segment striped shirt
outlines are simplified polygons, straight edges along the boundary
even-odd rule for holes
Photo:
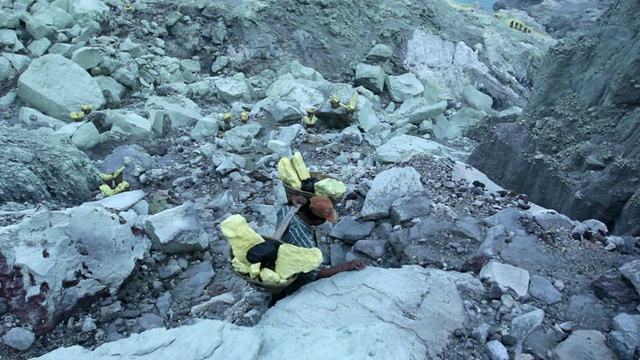
[[[296,214],[293,217],[289,225],[283,235],[281,240],[286,243],[305,248],[312,248],[317,247],[316,244],[315,230],[310,225],[305,222]],[[319,266],[318,268],[308,273],[300,274],[299,279],[305,284],[315,280],[321,268]],[[285,216],[292,207],[290,206],[283,206],[279,211],[277,215],[277,226],[279,226]]]

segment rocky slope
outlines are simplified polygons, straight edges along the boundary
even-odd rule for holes
[[[550,50],[536,80],[522,120],[509,124],[499,125],[469,159],[470,163],[479,168],[501,184],[528,193],[534,201],[562,212],[577,219],[598,218],[606,222],[617,233],[635,235],[640,234],[640,226],[636,220],[639,211],[638,192],[640,164],[640,155],[637,145],[640,138],[638,107],[640,88],[635,82],[639,75],[637,63],[640,40],[638,36],[640,22],[629,13],[638,10],[638,3],[631,1],[616,1],[611,8],[588,33],[573,41],[560,42]],[[490,154],[507,153],[513,155],[498,159]]]
[[[163,2],[79,1],[1,2],[0,35],[3,53],[0,58],[3,167],[0,220],[0,352],[9,359],[103,358],[109,356],[148,358],[298,358],[302,351],[312,358],[423,358],[631,359],[638,355],[638,238],[611,235],[606,225],[595,219],[579,221],[531,203],[529,194],[503,189],[464,162],[490,125],[517,120],[532,82],[549,46],[555,42],[525,14],[488,16],[471,7],[450,6],[444,2],[367,2],[219,1]],[[245,282],[231,271],[228,246],[219,230],[219,223],[231,214],[241,214],[260,234],[273,234],[277,208],[287,200],[275,169],[278,159],[300,150],[312,169],[333,175],[348,184],[347,194],[335,204],[343,220],[317,229],[326,265],[357,258],[370,265],[365,271],[347,273],[315,283],[268,309],[270,294]],[[97,189],[98,174],[111,174],[122,167],[132,190],[105,198]],[[67,116],[83,105],[94,107],[80,122]],[[508,26],[511,20],[526,21],[532,34]],[[354,109],[332,108],[331,98],[346,104],[355,96]],[[320,118],[313,127],[301,120],[311,113]]]

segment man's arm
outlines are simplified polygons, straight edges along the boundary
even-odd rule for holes
[[[316,280],[323,278],[331,277],[336,274],[344,271],[359,270],[366,268],[366,264],[358,260],[352,260],[352,261],[338,265],[338,266],[326,268],[321,269],[317,276],[316,275]]]

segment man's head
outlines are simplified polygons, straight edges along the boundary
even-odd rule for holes
[[[326,196],[315,196],[310,199],[310,203],[309,207],[311,211],[314,215],[325,219],[330,222],[335,223],[339,218],[338,214],[333,207],[330,199]]]

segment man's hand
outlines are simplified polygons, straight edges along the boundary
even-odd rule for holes
[[[362,270],[366,268],[366,264],[359,260],[353,260],[346,263],[340,265],[342,271]]]
[[[300,196],[291,196],[290,201],[291,204],[294,205],[302,205],[300,206],[307,204],[308,201],[307,198]]]

